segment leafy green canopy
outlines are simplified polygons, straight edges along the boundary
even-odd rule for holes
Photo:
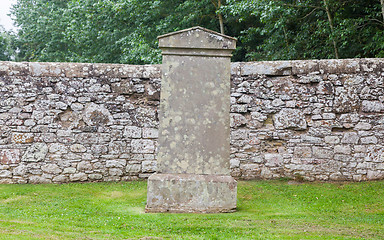
[[[151,0],[18,0],[12,11],[16,24],[20,29],[17,35],[16,45],[18,50],[17,59],[25,61],[103,62],[136,64],[157,63],[161,61],[160,51],[157,47],[157,36],[163,34],[198,25],[217,31],[220,31],[219,15],[223,16],[225,34],[239,38],[238,47],[233,57],[234,61],[292,59],[327,58],[380,57],[384,56],[384,25],[380,0],[225,0]]]
[[[0,26],[0,61],[7,61],[14,60],[14,56],[16,55],[15,50],[14,42],[15,36],[10,32],[5,31],[1,25]]]

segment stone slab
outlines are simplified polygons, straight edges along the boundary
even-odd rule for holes
[[[234,212],[236,209],[237,183],[231,176],[209,175],[183,174],[152,174],[148,180],[148,194],[147,199],[146,212],[194,213],[211,213]]]

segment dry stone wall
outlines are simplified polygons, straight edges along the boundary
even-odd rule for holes
[[[140,66],[109,64],[29,63],[0,62],[0,183],[57,183],[81,181],[116,181],[146,178],[156,170],[157,137],[160,82],[160,67],[155,65]],[[384,179],[384,59],[354,59],[350,60],[323,60],[232,63],[231,116],[231,172],[234,177],[245,179],[286,177],[313,180],[371,180]]]

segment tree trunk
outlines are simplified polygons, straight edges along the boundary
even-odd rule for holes
[[[381,0],[381,4],[382,10],[383,22],[384,20],[384,0]]]
[[[224,29],[223,18],[221,13],[218,13],[220,28],[221,35],[222,34],[224,34]],[[221,0],[218,0],[218,7],[217,9],[219,10],[221,6]],[[384,0],[382,0],[380,1],[384,1]]]
[[[333,44],[335,55],[336,59],[339,59],[339,56],[336,42],[334,36],[334,29],[331,15],[329,9],[328,3],[327,0],[324,0],[324,3],[326,11],[328,18],[329,23],[331,32],[331,36]],[[380,0],[383,2],[384,0]]]

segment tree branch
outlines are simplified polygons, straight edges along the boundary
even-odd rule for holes
[[[383,19],[384,21],[384,0],[381,0],[382,13]]]
[[[309,8],[320,9],[326,11],[326,9],[322,7],[318,6],[310,5],[305,5],[301,6],[303,5],[299,5],[289,4],[283,3],[282,5],[291,7],[302,8]]]
[[[334,48],[335,55],[336,59],[340,59],[339,58],[338,50],[336,42],[334,38],[334,29],[331,15],[328,4],[327,0],[324,0],[324,3],[326,11],[328,18],[329,23],[331,31],[331,36]]]
[[[218,15],[219,19],[220,29],[221,34],[224,34],[224,27],[222,14],[219,12]],[[218,11],[221,7],[221,0],[218,0]]]

